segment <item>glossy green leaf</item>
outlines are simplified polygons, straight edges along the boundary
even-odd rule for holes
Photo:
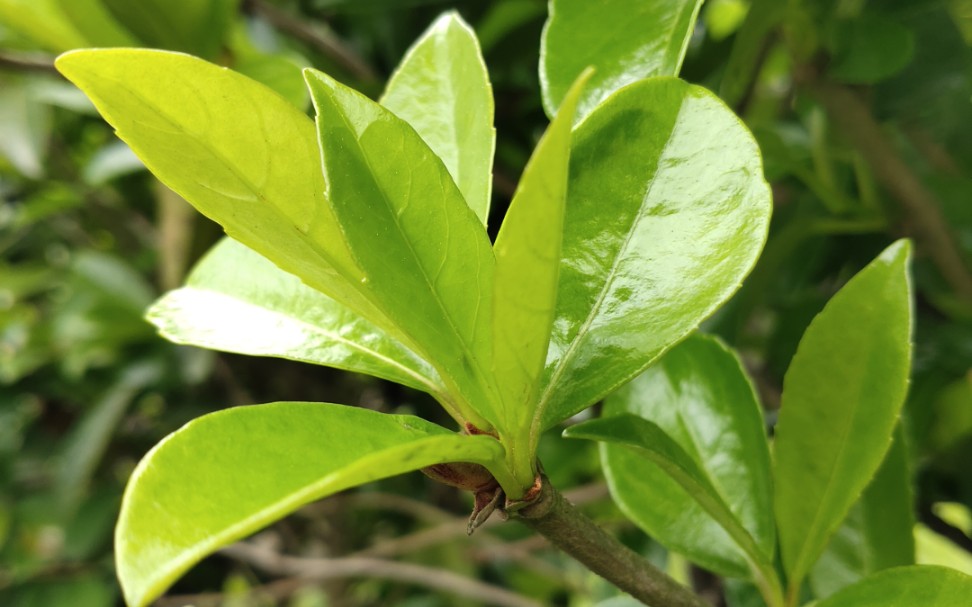
[[[757,145],[743,124],[712,93],[673,78],[654,78],[629,85],[602,104],[574,131],[556,318],[545,370],[545,386],[539,405],[547,428],[589,406],[641,372],[666,350],[686,336],[736,290],[753,265],[765,241],[771,203],[769,188],[764,179]]]
[[[222,48],[225,36],[237,11],[239,0],[141,0],[134,2],[127,0],[102,0],[114,17],[133,33],[147,46],[181,51],[208,58],[214,58]]]
[[[239,74],[186,55],[161,51],[120,49],[76,51],[60,56],[55,65],[88,95],[108,122],[161,181],[195,206],[201,212],[221,224],[228,234],[309,284],[381,325],[387,331],[391,327],[359,291],[362,277],[348,251],[341,231],[326,198],[313,123],[301,112],[270,89]]]
[[[890,247],[842,288],[808,327],[785,376],[781,407],[775,441],[775,503],[783,563],[792,587],[796,589],[885,457],[905,395],[910,368],[911,306],[907,268],[910,245],[901,240]]]
[[[468,204],[485,225],[488,219],[492,181],[492,164],[495,145],[495,131],[493,127],[494,102],[487,71],[475,34],[456,12],[450,12],[440,16],[409,50],[390,79],[380,104],[410,124],[443,162]]]
[[[179,343],[250,355],[275,356],[373,375],[437,395],[444,392],[436,373],[429,364],[375,326],[332,299],[305,285],[296,277],[283,271],[242,244],[227,238],[215,246],[193,270],[185,287],[170,292],[154,303],[146,316],[167,339]]]
[[[467,205],[443,163],[408,124],[378,104],[320,72],[308,69],[305,74],[316,111],[320,146],[327,192],[362,275],[361,285],[371,300],[409,339],[409,345],[435,366],[465,418],[485,430],[499,423],[497,399],[489,377],[491,352],[492,286],[495,262],[487,234],[480,220]]]
[[[657,426],[657,430],[640,434],[641,449],[639,453],[612,443],[602,445],[602,460],[613,498],[631,519],[662,544],[711,569],[731,576],[750,576],[749,562],[771,563],[775,545],[775,531],[772,519],[770,461],[762,414],[753,389],[736,356],[716,339],[696,334],[671,350],[646,372],[605,400],[604,419],[567,429],[571,437],[591,423],[612,423],[619,430],[637,434],[630,415]],[[683,454],[681,467],[695,472],[691,483],[686,482],[685,473],[673,474],[671,466],[647,454],[667,442]],[[652,434],[665,436],[653,444]]]
[[[915,553],[913,501],[907,451],[900,423],[895,432],[894,441],[878,471],[831,540],[810,573],[809,581],[816,597],[825,597],[878,571],[892,567],[915,564]]]
[[[537,402],[555,310],[568,180],[571,131],[576,104],[591,73],[587,70],[577,81],[535,150],[523,173],[494,245],[496,269],[493,291],[494,321],[493,339],[494,345],[493,374],[503,402],[505,425],[516,433],[515,443],[525,447],[524,456],[520,458],[518,474],[527,482],[535,476],[534,461],[540,434],[541,419],[536,413]]]
[[[489,465],[502,459],[503,450],[499,442],[489,437],[456,434],[416,417],[384,414],[340,405],[286,402],[230,409],[198,418],[161,442],[139,463],[127,487],[115,536],[117,570],[129,607],[142,607],[150,603],[190,567],[219,548],[248,535],[308,503],[347,488],[438,463],[463,461]]]
[[[577,114],[578,121],[619,88],[641,79],[653,76],[673,76],[678,74],[701,4],[701,0],[604,0],[597,2],[579,2],[575,0],[550,0],[548,21],[545,26],[541,43],[540,78],[544,106],[549,116],[554,115],[570,86],[585,68],[592,65],[596,71],[579,103]]]
[[[972,577],[948,568],[933,566],[910,566],[890,569],[874,575],[855,585],[847,588],[827,599],[819,602],[813,607],[956,607],[967,605],[972,594]]]

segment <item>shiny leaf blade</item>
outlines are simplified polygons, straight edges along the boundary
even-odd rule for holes
[[[874,575],[859,583],[849,587],[829,598],[815,604],[815,607],[956,607],[967,604],[972,596],[972,577],[949,568],[934,566],[911,566],[890,569]]]
[[[710,92],[669,77],[636,82],[615,94],[590,115],[573,133],[567,208],[555,322],[545,370],[545,387],[539,402],[546,428],[584,409],[638,374],[661,354],[688,334],[737,289],[754,263],[765,241],[771,202],[756,143],[734,114]]]
[[[221,224],[228,234],[321,291],[375,321],[383,319],[354,287],[360,278],[326,198],[313,122],[273,91],[241,75],[187,55],[153,50],[112,49],[76,51],[58,57],[57,68],[92,99],[99,111],[159,179],[209,217]]]
[[[327,296],[303,284],[298,278],[279,269],[267,260],[238,242],[227,238],[215,246],[192,271],[184,287],[168,293],[153,304],[146,316],[167,339],[174,342],[241,354],[279,357],[373,375],[437,395],[444,391],[436,373],[429,364],[375,326]]]
[[[749,562],[771,564],[775,545],[775,531],[772,518],[770,460],[762,413],[749,380],[736,356],[716,339],[696,334],[667,353],[649,370],[605,400],[604,419],[632,415],[655,424],[687,456],[712,493],[704,503],[666,468],[613,444],[602,445],[602,461],[614,498],[635,522],[657,540],[707,567],[734,576],[750,576]],[[705,503],[721,503],[722,510],[713,512]]]
[[[714,532],[723,529],[731,529],[742,537],[746,534],[706,475],[688,453],[656,424],[631,414],[623,413],[615,416],[588,421],[569,428],[563,434],[569,438],[582,438],[601,441],[605,447],[623,449],[635,456],[628,460],[635,470],[644,469],[647,462],[654,465],[716,521],[719,526],[708,529],[707,539],[721,538],[726,534]],[[717,558],[704,562],[708,566],[727,575],[744,576],[749,572],[745,565],[738,562],[722,562]],[[623,495],[626,490],[623,486],[638,483],[629,477],[610,476],[612,495]],[[642,522],[638,506],[620,498],[618,503],[628,516],[637,523]],[[656,488],[651,497],[656,498],[660,493]],[[675,549],[681,552],[681,548],[675,544]],[[753,543],[750,537],[746,543]]]
[[[540,432],[540,420],[536,413],[537,401],[555,310],[568,179],[571,129],[576,103],[591,72],[585,72],[578,79],[561,108],[537,146],[523,173],[495,243],[496,269],[493,291],[494,319],[494,379],[499,386],[507,427],[513,429],[519,437],[517,443],[527,446],[523,463],[532,469]]]
[[[126,599],[130,607],[145,607],[199,560],[221,547],[246,536],[310,502],[347,488],[439,463],[463,461],[489,465],[503,458],[501,445],[490,437],[459,435],[416,417],[384,414],[340,405],[286,402],[230,409],[198,418],[161,442],[143,459],[133,474],[125,494],[115,537],[117,568]]]
[[[910,368],[911,304],[907,268],[910,246],[901,240],[890,247],[842,288],[808,327],[786,374],[775,442],[775,503],[783,563],[793,588],[797,588],[884,458],[905,396]]]
[[[491,341],[491,295],[495,262],[489,240],[481,222],[466,204],[443,163],[409,125],[384,108],[319,71],[307,70],[305,75],[316,110],[320,149],[328,195],[362,274],[361,287],[380,310],[409,338],[408,344],[435,366],[466,419],[484,430],[499,424],[497,397],[488,378]]]
[[[408,122],[442,160],[469,206],[485,225],[488,219],[492,182],[492,165],[495,146],[495,130],[493,126],[494,101],[485,63],[474,32],[456,12],[450,12],[440,16],[407,53],[389,81],[380,103],[400,118]]]
[[[578,2],[574,0],[551,0],[549,17],[542,36],[540,75],[544,106],[549,116],[554,115],[571,84],[586,67],[593,66],[597,71],[579,104],[577,115],[578,121],[619,88],[641,79],[654,76],[674,76],[678,74],[701,4],[701,0],[609,0],[597,2]]]
[[[845,587],[881,570],[897,566],[913,565],[915,561],[914,514],[908,456],[903,429],[899,422],[893,443],[878,471],[833,537],[810,573],[810,585],[816,597],[826,597]]]

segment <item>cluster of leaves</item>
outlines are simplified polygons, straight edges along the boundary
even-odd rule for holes
[[[183,288],[168,293],[152,307],[151,319],[170,340],[234,352],[276,356],[370,374],[430,393],[460,425],[499,437],[457,435],[415,417],[392,417],[344,407],[285,403],[216,414],[193,423],[150,456],[162,474],[137,474],[120,530],[123,576],[135,601],[158,592],[196,559],[314,498],[382,476],[458,459],[487,465],[513,500],[531,485],[542,432],[609,394],[657,358],[655,366],[605,401],[602,418],[568,430],[571,435],[603,441],[601,457],[614,499],[628,517],[666,547],[727,578],[726,600],[737,605],[781,604],[831,596],[823,605],[958,603],[968,580],[941,568],[896,570],[852,585],[884,568],[915,563],[910,483],[914,468],[922,473],[921,509],[941,499],[972,501],[969,478],[960,465],[970,446],[969,311],[961,274],[934,243],[922,213],[902,201],[884,166],[832,102],[849,91],[868,109],[858,85],[874,92],[873,117],[895,136],[884,141],[906,160],[951,227],[960,257],[969,255],[967,120],[970,61],[961,2],[792,3],[715,1],[702,12],[703,39],[691,37],[700,2],[616,2],[609,9],[552,1],[541,53],[542,104],[555,119],[530,160],[492,249],[486,233],[503,209],[490,210],[493,151],[500,176],[526,165],[525,141],[504,140],[504,124],[524,122],[535,133],[541,116],[508,104],[537,58],[504,56],[497,40],[539,35],[543,3],[514,1],[488,10],[469,8],[497,85],[499,140],[493,143],[491,89],[476,40],[456,17],[443,17],[408,52],[377,105],[321,73],[309,74],[321,140],[301,111],[308,100],[291,51],[283,64],[251,46],[252,37],[233,30],[234,3],[202,1],[178,36],[137,25],[150,17],[105,1],[101,10],[76,11],[66,2],[31,3],[56,19],[24,20],[4,2],[3,24],[47,50],[135,43],[187,51],[212,59],[229,49],[234,69],[275,88],[290,104],[245,78],[184,56],[123,51],[67,55],[61,64],[160,178],[231,234],[202,260]],[[71,385],[97,386],[83,369],[122,360],[134,345],[162,362],[141,375],[133,362],[101,384],[107,404],[89,409],[98,431],[76,432],[87,471],[73,480],[78,496],[132,397],[181,364],[135,320],[152,290],[118,287],[130,261],[75,254],[67,267],[82,298],[81,312],[104,320],[86,328],[95,344],[59,335],[49,317],[72,309],[37,297],[64,279],[35,263],[10,267],[17,315],[10,317],[14,393],[29,394],[64,354]],[[3,150],[36,195],[39,218],[65,212],[50,194],[63,184],[39,183],[54,86],[12,77],[15,142]],[[695,335],[666,354],[735,290],[762,245],[766,216],[760,165],[743,127],[708,91],[674,80],[641,78],[677,74],[687,48],[685,78],[708,85],[741,114],[757,136],[776,195],[775,218],[765,253],[741,292],[704,327],[752,355],[763,399],[757,398],[735,354],[718,340]],[[318,2],[380,63],[394,64],[392,27],[403,15],[379,3]],[[807,326],[838,286],[888,244],[901,225],[916,225],[918,310],[915,378],[903,425],[895,428],[910,360],[907,245],[889,247]],[[212,503],[187,493],[184,471],[225,500],[214,518]],[[89,16],[108,16],[133,42],[107,38]],[[770,459],[760,403],[779,418]],[[930,562],[928,543],[943,540],[919,525],[919,558]],[[27,429],[38,408],[26,402],[11,413]],[[222,445],[210,465],[199,467],[199,444]],[[139,562],[136,552],[166,544],[161,559]],[[598,69],[569,97],[570,86],[589,63]],[[105,181],[140,166],[130,159],[99,164],[122,167]],[[103,130],[70,117],[111,150]],[[952,547],[946,563],[960,567],[963,556]],[[98,169],[88,142],[79,157]],[[363,77],[357,88],[374,94],[375,83]],[[16,430],[9,453],[29,434]],[[152,530],[163,517],[176,527]],[[10,260],[30,258],[23,245]],[[552,475],[559,460],[544,457]]]

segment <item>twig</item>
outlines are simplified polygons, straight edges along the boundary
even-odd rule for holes
[[[239,543],[221,549],[221,553],[249,564],[269,573],[293,576],[315,581],[359,576],[397,581],[430,588],[501,607],[540,607],[540,603],[498,587],[448,571],[415,564],[390,561],[382,559],[359,557],[329,558],[300,558],[283,555],[255,544]]]
[[[959,251],[934,195],[930,192],[896,151],[893,142],[886,136],[866,105],[856,93],[846,87],[817,78],[810,73],[800,77],[811,93],[824,107],[839,129],[860,152],[879,180],[901,204],[914,226],[915,235],[936,265],[944,278],[960,298],[972,303],[972,277]]]
[[[602,577],[644,603],[656,607],[707,607],[706,603],[689,589],[681,585],[604,531],[575,508],[544,477],[540,496],[535,502],[511,514],[511,518],[516,518],[548,539],[552,543]]]
[[[17,53],[6,51],[0,51],[0,68],[16,71],[33,72],[44,72],[58,74],[54,66],[53,58],[48,56],[34,53]]]
[[[352,75],[360,80],[370,83],[377,80],[377,73],[365,60],[324,23],[312,24],[291,15],[265,0],[244,0],[243,9],[259,15],[276,28],[307,44],[333,60]]]

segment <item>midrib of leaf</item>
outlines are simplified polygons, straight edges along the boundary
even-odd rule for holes
[[[255,308],[266,314],[286,320],[288,324],[294,324],[306,330],[307,332],[321,336],[340,343],[354,350],[359,351],[379,360],[397,369],[406,375],[415,379],[417,383],[425,387],[427,392],[436,397],[442,396],[443,388],[427,377],[393,359],[386,356],[375,350],[370,349],[355,341],[349,340],[338,334],[327,330],[321,327],[304,321],[296,317],[245,301],[215,290],[190,286],[184,288],[195,290],[221,298],[229,299],[242,306]],[[168,337],[168,332],[162,328],[160,332]]]
[[[759,569],[769,565],[766,557],[762,552],[756,540],[732,510],[732,506],[717,478],[712,476],[708,468],[704,465],[698,440],[692,428],[685,420],[680,408],[676,413],[679,425],[687,437],[691,451],[686,451],[701,464],[698,468],[722,503],[729,516],[729,524],[719,523],[743,551],[752,568]]]
[[[642,202],[635,216],[632,220],[624,241],[613,261],[604,285],[584,322],[565,352],[541,395],[531,428],[532,444],[536,446],[542,429],[543,421],[550,399],[556,388],[559,381],[594,321],[608,293],[616,278],[622,259],[629,248],[638,224],[646,214],[646,202],[657,180],[658,171],[678,126],[680,116],[685,104],[683,100],[673,120],[672,127],[655,164],[653,176],[642,198]]]
[[[824,490],[820,502],[820,506],[816,509],[810,526],[804,538],[811,538],[818,533],[821,525],[821,514],[825,506],[829,506],[835,486],[834,480],[838,462],[842,461],[848,446],[852,427],[856,426],[861,400],[862,386],[859,381],[854,387],[855,394],[851,404],[850,423],[847,423],[840,433],[840,442],[836,456],[830,459],[827,466],[828,472]],[[808,542],[804,540],[791,574],[794,578],[790,583],[794,585],[800,583],[809,569],[811,563],[805,563],[808,557]],[[872,362],[874,348],[868,348],[868,360]]]
[[[386,194],[385,189],[375,180],[382,202],[392,219],[400,237],[411,255],[426,286],[441,314],[467,359],[471,362],[475,371],[475,379],[495,403],[495,399],[488,382],[482,381],[485,377],[479,357],[475,355],[459,331],[420,259],[400,223],[400,216]],[[458,392],[457,396],[462,395],[461,384],[450,370],[443,367],[437,356],[431,356],[427,348],[417,342],[411,335],[407,335],[410,342],[409,346],[421,352],[426,360],[430,362],[443,377],[451,381]],[[367,167],[370,175],[376,174],[368,156],[360,143],[360,138],[344,112],[338,111],[338,115],[349,132],[353,133],[359,156]],[[381,308],[381,304],[370,289],[360,289],[361,293],[376,307]],[[481,292],[477,302],[473,328],[474,333],[478,328],[481,298]],[[404,119],[402,123],[406,128],[414,130]],[[447,168],[443,165],[446,175],[450,178]],[[479,411],[473,404],[469,403],[475,411]],[[443,205],[448,203],[443,195]],[[432,152],[434,163],[437,156]],[[490,408],[496,410],[492,402]],[[442,268],[447,262],[443,259]],[[416,137],[421,138],[416,131]]]

